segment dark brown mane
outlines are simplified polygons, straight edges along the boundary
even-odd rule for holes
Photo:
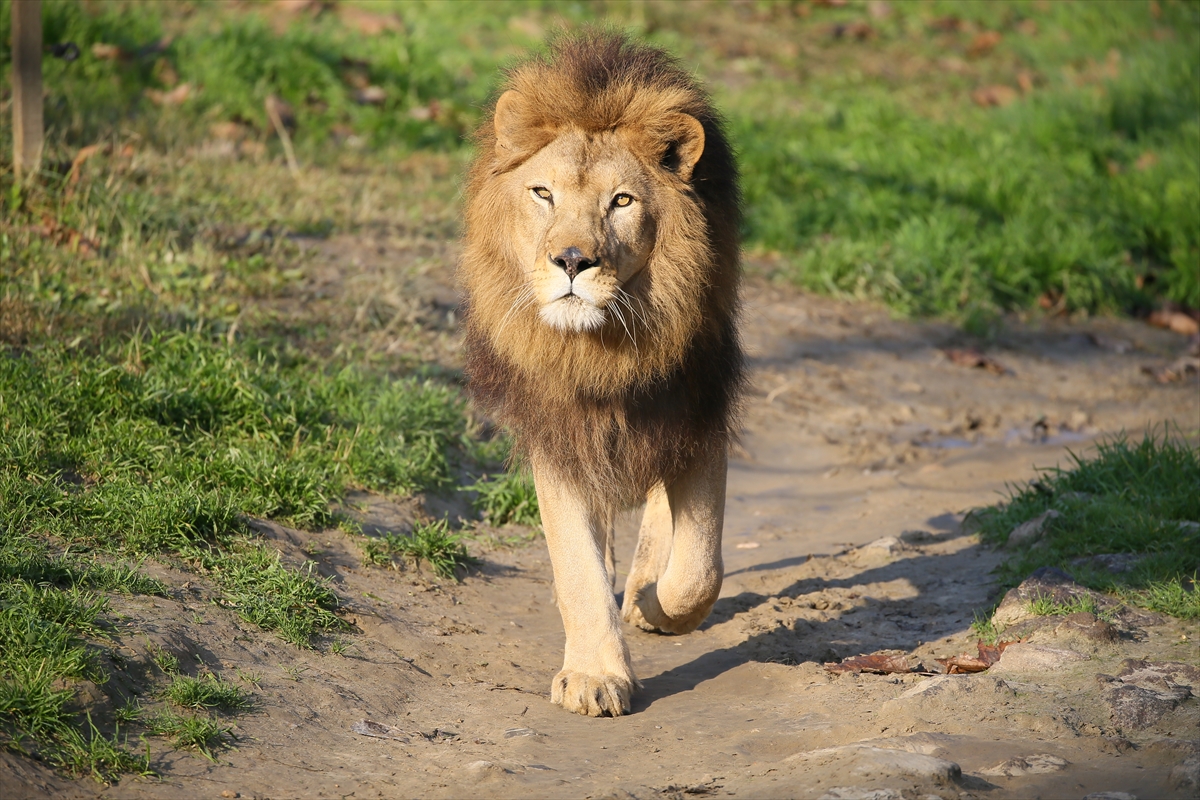
[[[513,431],[519,452],[536,453],[563,477],[584,487],[600,511],[640,502],[653,484],[688,470],[700,455],[725,445],[731,436],[744,378],[744,360],[737,335],[740,205],[736,166],[720,120],[703,90],[667,53],[613,32],[590,30],[553,39],[548,52],[508,71],[502,89],[515,89],[526,98],[527,117],[521,121],[534,152],[563,131],[652,130],[672,113],[681,112],[697,118],[705,130],[704,148],[684,192],[678,192],[680,208],[692,208],[690,227],[668,226],[674,239],[659,242],[647,268],[648,304],[661,311],[649,323],[641,352],[635,356],[607,348],[593,336],[550,342],[534,317],[509,323],[502,339],[498,321],[510,303],[500,282],[519,279],[520,270],[503,263],[505,222],[496,216],[496,203],[488,192],[494,178],[515,165],[496,152],[493,120],[484,120],[475,137],[480,148],[466,188],[466,245],[458,276],[464,292],[466,367],[469,391],[480,406]],[[695,281],[686,309],[671,305],[672,278]],[[525,366],[504,354],[522,346]]]

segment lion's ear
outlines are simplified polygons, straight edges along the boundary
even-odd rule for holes
[[[521,151],[522,132],[525,127],[526,100],[517,90],[507,90],[498,99],[495,107],[493,119],[497,154],[509,156]]]
[[[666,148],[661,159],[663,166],[674,172],[684,181],[689,181],[695,166],[703,152],[705,144],[705,132],[699,120],[688,114],[680,113],[671,116]]]

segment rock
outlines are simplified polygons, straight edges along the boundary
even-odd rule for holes
[[[1123,669],[1117,676],[1097,675],[1097,680],[1105,687],[1102,696],[1110,711],[1110,717],[1121,729],[1140,730],[1150,726],[1192,696],[1191,688],[1200,682],[1200,670],[1193,666],[1176,662],[1150,662],[1127,659],[1123,664]]]
[[[1014,777],[1031,774],[1040,774],[1056,772],[1065,769],[1070,763],[1066,759],[1050,754],[1037,754],[1027,756],[1010,758],[993,767],[981,770],[981,774],[991,776]]]
[[[1073,559],[1070,563],[1073,567],[1103,571],[1113,574],[1122,574],[1133,570],[1147,555],[1136,553],[1118,553],[1116,554],[1101,554]]]
[[[1127,659],[1121,663],[1122,670],[1117,677],[1127,683],[1132,683],[1148,688],[1170,691],[1179,686],[1186,686],[1195,694],[1200,688],[1200,668],[1190,664],[1179,662],[1156,662],[1134,659]]]
[[[1019,525],[1011,531],[1006,541],[1005,547],[1010,549],[1018,546],[1035,542],[1042,537],[1049,522],[1061,516],[1058,511],[1050,509],[1038,516]]]
[[[1117,629],[1110,623],[1089,612],[1078,612],[1064,616],[1055,629],[1056,635],[1071,637],[1078,637],[1095,642],[1110,643],[1117,641],[1119,637]]]
[[[847,552],[846,557],[860,563],[868,562],[874,564],[885,563],[895,558],[910,548],[898,538],[893,536],[887,536],[873,541]]]
[[[1168,779],[1172,788],[1182,790],[1191,790],[1193,793],[1200,789],[1200,757],[1193,756],[1185,759],[1172,768]]]
[[[906,751],[881,748],[860,744],[852,744],[843,746],[799,753],[790,757],[786,761],[804,761],[822,764],[837,763],[840,774],[850,773],[865,777],[888,777],[905,776],[921,780],[945,783],[961,779],[961,769],[957,763],[934,757]]]
[[[490,778],[513,774],[512,771],[497,763],[485,760],[477,760],[467,764],[462,768],[469,776],[476,780],[484,780]]]
[[[859,787],[834,787],[821,796],[819,800],[903,800],[903,795],[899,791],[892,789],[870,789]]]
[[[1137,796],[1124,792],[1098,792],[1091,793],[1083,797],[1082,800],[1138,800]]]
[[[1028,606],[1031,601],[1044,597],[1061,604],[1067,604],[1089,596],[1099,609],[1114,606],[1114,601],[1077,583],[1069,574],[1060,569],[1052,567],[1044,567],[1036,570],[1017,587],[1007,592],[992,617],[993,624],[1000,628],[1006,628],[1035,616],[1029,611]]]
[[[1075,651],[1027,643],[1014,643],[1005,648],[999,660],[989,671],[994,674],[1036,672],[1046,672],[1059,669],[1068,664],[1085,660],[1089,657]]]

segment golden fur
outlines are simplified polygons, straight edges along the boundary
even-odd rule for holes
[[[466,336],[468,386],[478,401],[513,431],[521,451],[539,450],[569,475],[585,474],[610,507],[640,502],[656,479],[685,470],[699,452],[726,441],[742,379],[742,358],[734,323],[738,307],[740,202],[734,161],[717,116],[701,89],[665,53],[612,34],[594,32],[553,42],[548,57],[532,59],[509,72],[503,87],[524,96],[513,150],[498,150],[494,120],[488,117],[475,136],[480,150],[467,182],[465,250],[458,273],[467,305]],[[516,307],[526,278],[513,257],[512,198],[501,195],[502,178],[568,131],[595,136],[610,131],[624,131],[629,148],[660,187],[657,229],[645,275],[630,288],[636,309],[585,335],[564,336],[541,320],[535,307]],[[703,152],[686,181],[671,167],[674,134],[681,114],[703,125]]]
[[[466,187],[465,247],[458,275],[464,299],[467,386],[478,403],[513,432],[517,448],[532,465],[566,636],[564,666],[552,682],[551,699],[569,710],[591,715],[626,713],[636,682],[620,626],[621,618],[646,629],[684,634],[703,622],[719,594],[727,448],[745,370],[737,333],[740,210],[736,168],[717,115],[696,83],[667,54],[612,33],[589,32],[552,41],[549,53],[510,70],[492,112],[476,133],[479,150]],[[614,601],[613,518],[617,510],[646,501],[647,507],[620,612]]]

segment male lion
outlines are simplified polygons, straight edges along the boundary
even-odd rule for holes
[[[614,33],[593,31],[552,41],[548,54],[510,70],[493,112],[476,133],[479,150],[466,186],[466,233],[458,278],[464,295],[467,375],[473,397],[514,433],[516,446],[532,466],[566,639],[564,666],[552,682],[552,702],[590,716],[628,713],[635,679],[614,596],[613,520],[617,512],[645,501],[646,507],[620,617],[649,631],[689,633],[704,620],[718,597],[723,574],[721,547],[728,445],[743,378],[743,358],[735,325],[738,308],[740,202],[735,163],[715,112],[701,89],[667,54]]]

